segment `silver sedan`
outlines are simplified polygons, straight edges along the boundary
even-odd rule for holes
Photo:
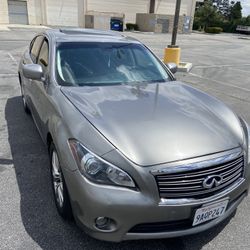
[[[197,233],[213,227],[232,214],[247,194],[250,180],[249,159],[249,128],[246,122],[233,113],[228,107],[218,100],[175,79],[176,66],[172,64],[165,65],[144,45],[138,41],[113,32],[82,29],[48,30],[34,37],[21,59],[18,71],[24,108],[26,112],[31,114],[42,138],[49,150],[52,185],[56,204],[59,214],[66,219],[73,218],[87,233],[96,238],[109,241],[175,237]]]

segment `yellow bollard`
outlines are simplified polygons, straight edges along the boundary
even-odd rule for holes
[[[167,63],[174,63],[178,66],[180,62],[180,55],[181,49],[178,47],[167,47],[166,49],[165,47],[164,54],[164,61],[165,65]]]

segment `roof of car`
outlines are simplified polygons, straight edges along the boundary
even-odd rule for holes
[[[46,34],[57,41],[73,42],[78,41],[100,42],[133,42],[138,43],[139,41],[131,37],[129,37],[125,35],[121,32],[102,30],[93,29],[73,28],[62,28],[60,29],[50,29],[45,31],[44,33]]]

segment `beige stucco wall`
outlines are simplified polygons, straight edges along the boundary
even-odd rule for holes
[[[155,12],[159,14],[161,14],[174,15],[175,13],[176,0],[156,0],[155,8]],[[181,17],[182,15],[193,16],[196,2],[196,0],[182,0],[181,3],[180,13]]]
[[[38,25],[42,24],[46,25],[71,26],[79,26],[84,27],[84,12],[85,4],[84,0],[31,0],[27,0],[28,11],[29,23]]]
[[[46,0],[47,21],[47,24],[50,25],[72,26],[78,26],[78,0],[60,0],[62,1],[54,0]]]
[[[124,13],[125,15],[125,22],[131,22],[135,23],[136,15],[136,13],[139,13],[148,12],[149,8],[149,0],[104,0],[106,1],[100,0],[87,0],[87,11],[111,12]]]
[[[45,24],[46,20],[44,20],[43,15],[43,10],[42,1],[40,0],[28,0],[27,3],[28,18],[29,24],[37,25],[44,24]]]
[[[110,21],[112,17],[119,18],[117,19],[124,20],[124,15],[120,13],[105,12],[105,13],[89,11],[85,16],[85,27],[88,28],[92,28],[104,30],[109,30],[110,28]]]
[[[149,9],[149,0],[104,0],[106,1],[100,0],[84,0],[87,1],[87,11],[111,12],[125,13],[125,22],[130,22],[135,23],[136,19],[136,13],[148,13]],[[174,15],[175,9],[176,0],[156,0],[155,5],[155,13],[157,14]],[[195,4],[196,0],[182,0],[181,5],[180,15],[193,16],[194,12]]]
[[[136,23],[138,24],[140,32],[141,31],[152,32],[161,33],[163,32],[162,28],[162,24],[158,24],[157,21],[157,19],[167,19],[168,21],[168,31],[169,33],[173,31],[174,15],[153,14],[151,14],[137,13]],[[183,15],[179,17],[179,21],[178,30],[179,32],[183,32],[184,16],[185,15]]]
[[[9,23],[8,10],[8,5],[7,0],[0,0],[0,23],[5,24]]]
[[[87,4],[87,0],[78,0],[78,25],[80,27],[85,27],[85,18],[84,14],[86,9]]]
[[[159,14],[163,14],[174,15],[175,11],[175,8],[176,0],[156,0],[155,5],[155,13]],[[182,0],[181,2],[180,15],[187,12],[187,1],[189,2],[193,0]]]
[[[28,16],[29,24],[40,25],[38,24],[61,26],[76,26],[85,27],[85,21],[84,14],[93,12],[112,13],[125,13],[125,23],[129,22],[136,23],[136,13],[148,13],[149,9],[149,0],[77,0],[27,0]],[[176,0],[156,0],[155,7],[155,14],[174,15]],[[182,0],[180,15],[194,16],[195,4],[196,0]],[[7,0],[0,0],[0,23],[9,23],[8,12],[8,7]]]

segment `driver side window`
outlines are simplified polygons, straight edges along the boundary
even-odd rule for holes
[[[48,67],[49,59],[49,47],[47,39],[45,38],[40,51],[37,63],[41,65],[43,68],[47,68]]]
[[[33,62],[33,63],[37,63],[37,59],[41,45],[43,40],[43,36],[37,36],[36,39],[35,37],[31,43],[30,50],[30,56]]]

